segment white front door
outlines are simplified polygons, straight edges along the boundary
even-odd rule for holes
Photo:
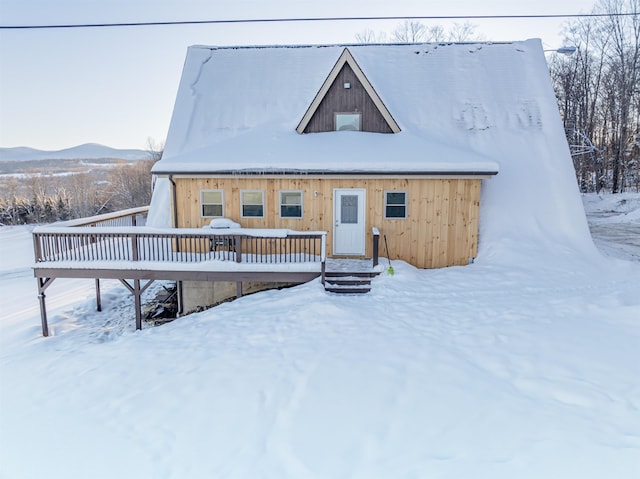
[[[334,230],[333,253],[336,255],[365,255],[365,209],[366,191],[363,189],[334,189]]]

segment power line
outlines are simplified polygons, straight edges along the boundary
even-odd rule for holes
[[[34,25],[0,25],[0,29],[8,30],[31,29],[60,29],[83,28],[127,27],[156,26],[192,25],[215,24],[287,23],[298,22],[324,22],[349,21],[396,20],[450,20],[523,19],[583,18],[606,17],[614,17],[635,16],[640,14],[634,13],[561,14],[535,15],[491,15],[441,16],[370,16],[348,17],[311,17],[289,18],[243,19],[198,20],[178,21],[132,22],[96,23],[74,24]]]

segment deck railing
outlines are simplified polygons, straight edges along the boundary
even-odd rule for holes
[[[146,217],[148,208],[137,208],[112,214],[38,227],[33,230],[35,264],[34,273],[37,278],[43,336],[48,336],[48,328],[45,301],[45,291],[57,277],[95,278],[97,306],[100,311],[100,278],[119,279],[133,294],[136,307],[136,329],[142,328],[141,295],[155,279],[183,281],[236,281],[237,295],[242,295],[242,281],[298,282],[310,280],[319,275],[324,285],[326,266],[326,232],[300,232],[283,229],[249,229],[237,228],[222,230],[207,228],[196,229],[174,228],[169,229],[138,226]]]
[[[60,222],[56,223],[55,226],[60,227],[79,227],[84,226],[97,227],[95,226],[104,227],[141,226],[145,226],[147,215],[149,210],[149,206],[138,207],[122,210],[110,213]]]
[[[108,262],[133,262],[144,261],[168,263],[194,263],[213,260],[241,263],[306,263],[313,262],[324,263],[326,258],[326,232],[297,232],[289,230],[257,230],[240,229],[222,233],[207,229],[163,229],[144,227],[101,227],[98,232],[95,227],[68,227],[55,225],[36,228],[33,233],[36,262],[80,262],[87,263]]]

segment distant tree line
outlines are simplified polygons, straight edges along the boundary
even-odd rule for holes
[[[152,187],[151,166],[162,156],[162,149],[149,150],[149,159],[142,160],[113,167],[106,176],[96,171],[72,172],[67,175],[54,175],[36,172],[32,172],[19,179],[13,178],[0,193],[0,225],[11,225],[54,222],[96,215],[149,204],[151,199]]]
[[[636,13],[640,11],[640,0],[598,0],[593,13],[604,13],[608,16],[583,18],[567,23],[566,41],[577,47],[576,53],[570,57],[553,56],[549,61],[551,74],[573,159],[579,185],[583,192],[607,190],[616,193],[631,189],[640,192],[640,19],[638,15],[623,16],[615,15],[622,13]]]
[[[441,25],[435,25],[429,26],[421,22],[413,20],[406,20],[396,26],[394,30],[389,33],[381,31],[376,32],[370,29],[366,29],[356,34],[356,40],[361,43],[409,43],[432,42],[453,42],[482,41],[483,39],[476,31],[477,26],[468,22],[460,23],[454,23],[451,28],[446,29]]]

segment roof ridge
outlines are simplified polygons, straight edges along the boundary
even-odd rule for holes
[[[254,45],[208,45],[196,44],[189,46],[192,48],[200,48],[214,50],[240,50],[263,49],[280,49],[325,48],[342,48],[365,47],[394,47],[439,46],[448,46],[489,45],[508,45],[523,42],[526,40],[518,40],[516,41],[477,41],[459,42],[449,41],[427,42],[403,43],[347,43],[325,44],[276,44]]]

